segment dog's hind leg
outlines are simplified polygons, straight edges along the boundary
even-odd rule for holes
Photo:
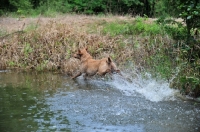
[[[83,73],[80,72],[78,73],[74,76],[71,78],[73,79],[81,75]]]

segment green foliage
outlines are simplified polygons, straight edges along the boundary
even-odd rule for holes
[[[178,6],[179,1],[175,1],[171,0],[170,1],[168,0],[160,0],[156,2],[155,7],[155,17],[167,17],[171,16],[173,17],[177,17],[180,11],[177,9],[177,4]]]
[[[18,1],[14,0],[9,0],[9,2],[11,5],[12,6],[16,8],[17,10],[16,11],[19,15],[24,14],[28,14],[32,8],[32,5],[30,0],[16,0]]]
[[[163,34],[162,33],[162,31],[160,26],[153,22],[148,23],[148,18],[147,20],[143,19],[139,18],[141,19],[136,19],[136,21],[131,25],[133,26],[130,26],[131,31],[132,31],[138,34],[149,35]]]
[[[26,42],[24,49],[24,54],[27,58],[29,54],[29,53],[33,52],[33,50],[28,42],[27,44]]]
[[[198,62],[194,64],[196,65],[190,66],[192,65],[188,63],[184,63],[184,62],[180,64],[179,70],[178,74],[172,83],[172,87],[173,86],[180,89],[183,94],[188,94],[195,97],[198,97],[200,93],[200,78],[199,80],[200,76],[200,59],[198,59]]]
[[[155,12],[157,13],[155,15],[158,17],[163,16],[167,16],[168,15],[167,10],[169,6],[164,6],[166,5],[165,1],[166,2],[165,0],[160,0],[160,2],[159,0],[155,6],[157,7]]]
[[[183,24],[182,22],[179,22],[174,19],[170,18],[161,17],[155,22],[158,24],[160,24],[163,30],[172,37],[174,38],[172,39],[179,40],[184,40],[187,35],[186,28]]]
[[[97,0],[99,1],[91,0],[40,0],[10,0],[7,2],[4,0],[3,1],[2,5],[0,5],[0,9],[3,9],[3,11],[9,11],[17,13],[19,15],[36,14],[40,14],[49,15],[54,12],[63,13],[71,12],[89,14],[97,14],[101,13],[108,14],[106,13],[119,14],[133,14],[131,15],[139,14],[143,15],[145,14],[148,16],[153,16],[153,15],[155,11],[155,4],[154,0],[148,0],[144,1],[138,0],[123,0],[119,1],[113,0],[106,1],[108,0]]]
[[[187,27],[191,25],[184,25],[183,22],[178,22],[172,19],[166,18],[168,19],[163,18],[159,18],[157,21],[158,24],[162,25],[166,33],[167,33],[176,41],[173,48],[177,57],[175,58],[178,58],[176,68],[177,66],[179,70],[176,77],[175,78],[172,83],[172,87],[178,88],[182,90],[182,92],[187,94],[191,94],[194,96],[199,96],[200,92],[200,80],[199,82],[200,74],[200,50],[198,44],[199,46],[199,40],[195,40],[193,36],[191,35],[195,33],[189,32],[192,31],[190,26],[190,31]],[[195,26],[195,22],[194,25],[192,26]]]
[[[103,33],[108,34],[112,36],[121,35],[119,34],[124,34],[128,33],[128,29],[129,31],[128,26],[129,24],[117,22],[112,22],[110,23],[105,23],[103,30]]]
[[[45,69],[48,62],[48,60],[43,60],[45,61],[41,61],[43,62],[41,63],[36,66],[36,70],[39,71],[43,71]]]
[[[4,13],[4,12],[1,8],[0,10],[0,15],[1,17]]]
[[[181,1],[179,5],[179,10],[181,11],[180,16],[185,20],[186,24],[187,31],[186,32],[187,34],[185,38],[184,46],[181,47],[180,58],[182,58],[183,61],[185,65],[184,67],[181,67],[181,71],[180,71],[178,79],[180,80],[180,83],[178,83],[178,86],[182,88],[184,92],[188,92],[193,94],[193,96],[199,96],[200,94],[200,80],[199,82],[200,74],[200,56],[199,39],[195,39],[193,36],[192,29],[197,29],[197,31],[200,27],[200,22],[199,24],[200,18],[200,2],[199,4],[198,0],[186,0],[183,2]]]
[[[193,42],[192,31],[191,33],[192,29],[198,28],[196,29],[199,29],[200,27],[200,2],[199,4],[198,0],[187,0],[179,4],[179,8],[181,12],[180,15],[185,21],[186,23],[187,32],[186,43],[187,45],[191,45],[193,43],[192,40]]]
[[[53,17],[58,13],[56,12],[60,13],[58,12],[63,13],[70,12],[71,10],[71,6],[68,2],[64,0],[54,1],[47,0],[45,3],[45,1],[41,1],[41,3],[39,7],[38,5],[36,12],[37,10],[39,14],[42,14],[46,16],[53,16]]]
[[[152,67],[149,69],[152,74],[155,78],[164,79],[170,80],[169,79],[171,78],[173,70],[172,69],[172,62],[170,57],[163,53],[165,52],[161,51],[160,52],[160,53],[153,54],[153,55],[148,58],[147,59],[148,65]],[[164,49],[164,46],[163,47]]]
[[[160,25],[157,24],[153,22],[148,23],[148,19],[143,18],[139,17],[137,19],[131,23],[121,22],[116,22],[106,23],[104,24],[103,33],[106,33],[112,35],[110,36],[123,35],[131,35],[136,34],[149,35],[153,35],[162,34],[163,32]]]
[[[200,81],[199,77],[200,78],[199,76],[181,76],[180,79],[180,81],[182,85],[182,89],[185,91],[189,90],[192,91],[196,89],[197,88],[199,88]]]
[[[16,65],[15,62],[11,61],[9,61],[8,64],[11,68],[12,67]]]
[[[186,2],[182,3],[181,2],[179,8],[182,12],[180,14],[181,17],[186,20],[187,27],[191,30],[191,28],[199,28],[200,26],[200,22],[199,24],[200,18],[200,3],[199,3],[195,0],[187,0]]]
[[[177,16],[177,14],[179,14],[177,7],[180,3],[184,3],[183,2],[177,1],[157,0],[159,1],[151,0],[144,0],[146,1],[138,0],[119,0],[121,1],[112,0],[106,1],[108,0],[97,0],[99,1],[89,0],[8,0],[10,1],[3,0],[3,1],[0,6],[0,16],[5,11],[9,11],[17,13],[19,15],[25,15],[29,14],[30,15],[43,14],[47,16],[48,16],[52,13],[64,13],[71,12],[89,14],[97,14],[101,13],[108,14],[106,13],[118,14],[122,14],[141,15],[141,16],[145,15],[149,17],[156,16],[172,16],[170,15]],[[195,15],[199,14],[199,12],[194,10],[193,15]],[[184,7],[185,6],[181,6],[181,8]]]

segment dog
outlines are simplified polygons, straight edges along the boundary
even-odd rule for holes
[[[119,72],[121,71],[117,69],[117,67],[111,59],[110,57],[99,59],[101,60],[97,60],[93,59],[93,57],[87,52],[87,48],[82,48],[84,49],[79,49],[78,52],[73,55],[73,57],[74,57],[80,60],[81,61],[80,72],[78,73],[74,76],[71,78],[73,79],[83,74],[84,72],[85,74],[85,78],[84,76],[85,80],[87,76],[92,76],[96,74],[100,75],[101,76],[105,75],[107,73],[111,73],[116,72],[122,74]]]

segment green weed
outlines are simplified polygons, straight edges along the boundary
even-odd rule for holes
[[[121,35],[131,35],[135,34],[150,35],[154,35],[163,34],[163,31],[160,25],[156,24],[155,22],[149,23],[148,24],[148,19],[144,19],[139,17],[135,21],[127,22],[115,22],[107,23],[104,25],[103,32],[104,34],[108,34],[112,36]]]
[[[48,60],[43,60],[42,63],[38,64],[37,65],[35,68],[37,71],[43,71],[43,70],[48,68],[46,66],[48,62]]]
[[[24,54],[27,58],[29,54],[29,53],[33,52],[33,47],[32,49],[29,43],[25,43],[24,50]]]
[[[133,33],[137,34],[148,35],[154,35],[163,34],[162,29],[158,24],[154,23],[145,23],[145,21],[140,21],[142,20],[133,22],[132,26],[131,24],[129,28]]]
[[[184,40],[187,35],[186,36],[187,31],[186,33],[186,27],[180,22],[178,22],[173,19],[169,18],[164,18],[163,17],[159,18],[156,22],[158,24],[162,27],[162,30],[166,32],[166,34],[170,35],[173,39],[178,40]]]
[[[12,67],[16,65],[17,64],[13,61],[9,61],[8,64],[11,68]]]
[[[126,33],[128,29],[128,27],[126,23],[114,22],[110,22],[112,23],[107,23],[104,25],[103,32],[104,34],[108,34],[112,36],[114,36]]]
[[[156,54],[147,59],[149,64],[151,65],[149,66],[153,68],[150,68],[150,70],[153,76],[156,78],[169,80],[171,78],[173,70],[171,65],[172,63],[170,62],[170,58],[167,56],[163,54]]]

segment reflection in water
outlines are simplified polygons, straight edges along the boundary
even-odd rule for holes
[[[0,96],[0,132],[13,131],[27,131],[50,130],[54,130],[53,126],[50,122],[52,115],[55,114],[53,111],[51,111],[45,101],[45,98],[50,96],[55,93],[57,88],[61,86],[60,77],[62,76],[55,75],[48,73],[16,73],[6,72],[0,74],[0,91],[1,89]]]
[[[0,112],[0,117],[1,131],[25,131],[36,130],[38,129],[34,126],[37,126],[37,123],[33,121],[33,115],[38,112],[37,108],[39,108],[37,102],[37,93],[35,93],[31,92],[28,88],[20,87],[13,88],[10,84],[10,86],[1,87],[0,98],[0,105],[1,103]]]
[[[171,99],[167,100],[165,99],[158,101],[153,101],[146,97],[146,93],[140,92],[141,90],[128,83],[121,80],[115,81],[118,79],[114,77],[114,81],[110,81],[95,80],[91,79],[86,81],[80,78],[74,81],[69,78],[59,74],[47,73],[16,73],[7,71],[9,72],[0,72],[0,132],[25,131],[62,131],[83,132],[87,131],[98,132],[110,131],[114,132],[118,131],[131,132],[155,132],[159,131],[166,132],[174,131],[179,132],[200,132],[200,105],[194,102],[184,102],[177,99],[172,101]],[[144,87],[143,91],[152,93],[148,89]],[[124,93],[131,89],[132,90],[131,94]],[[160,93],[154,91],[155,95]],[[152,96],[154,94],[147,94]]]

